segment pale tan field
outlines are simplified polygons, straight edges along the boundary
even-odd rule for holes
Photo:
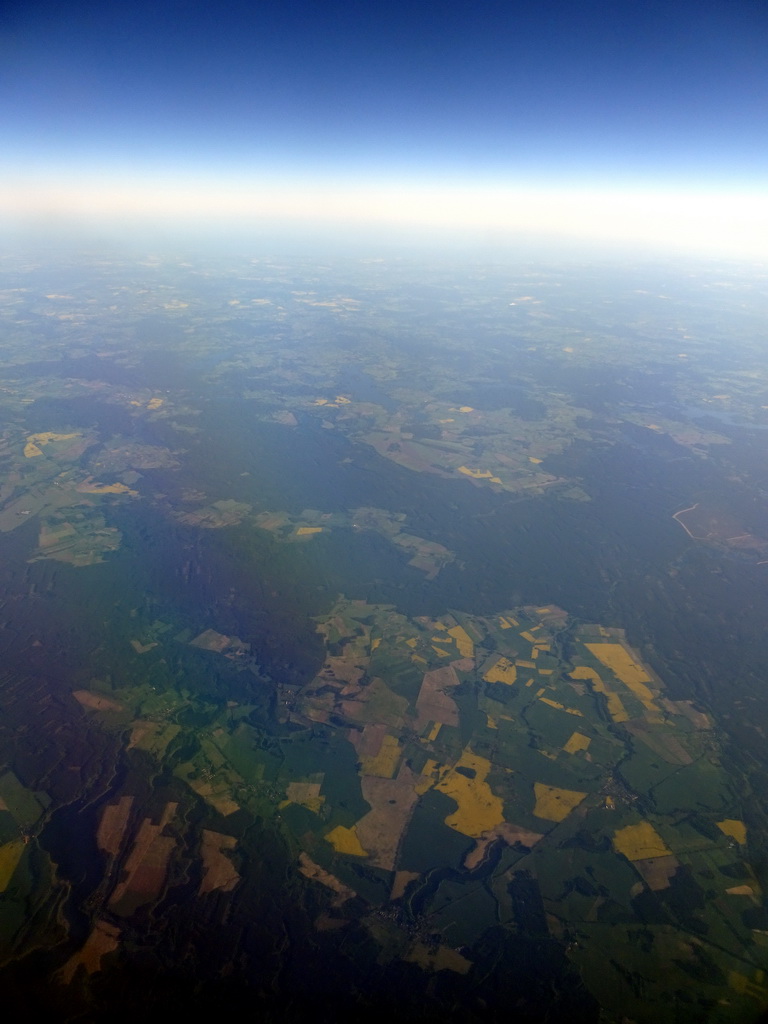
[[[227,856],[225,851],[233,850],[238,843],[234,837],[209,830],[203,829],[202,834],[201,854],[203,862],[204,873],[199,890],[199,896],[218,889],[225,892],[233,891],[241,877],[231,859]]]

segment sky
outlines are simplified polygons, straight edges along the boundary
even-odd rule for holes
[[[667,244],[768,256],[768,6],[761,0],[471,0],[250,0],[5,0],[0,21],[0,212],[7,223],[42,229],[68,223],[322,223],[363,230],[373,224],[481,230],[499,238],[529,233]]]

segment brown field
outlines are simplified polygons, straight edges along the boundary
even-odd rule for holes
[[[325,797],[321,795],[321,782],[295,781],[288,784],[286,788],[286,800],[279,806],[282,807],[292,803],[304,806],[315,813],[319,813],[322,806],[325,801]]]
[[[666,856],[655,856],[651,858],[633,860],[633,864],[646,882],[649,888],[654,891],[659,891],[669,887],[673,876],[679,866],[679,861],[672,855]]]
[[[236,845],[236,839],[231,836],[204,829],[202,833],[201,853],[203,862],[204,874],[199,891],[199,896],[218,889],[227,892],[233,891],[241,877],[230,859],[224,851],[234,849]]]
[[[356,892],[315,863],[306,853],[302,852],[299,857],[299,871],[304,877],[318,882],[335,892],[338,896],[333,905],[340,905],[347,900],[356,896]]]
[[[104,809],[97,831],[96,838],[98,847],[113,856],[118,856],[123,838],[126,831],[134,797],[129,795],[121,797],[117,804],[108,804]]]
[[[390,896],[391,900],[399,899],[405,892],[409,883],[420,876],[417,872],[403,871],[396,871],[394,880]]]
[[[464,867],[471,870],[481,864],[490,845],[500,838],[512,847],[517,841],[531,849],[544,835],[505,822],[495,828],[490,830],[479,837],[475,846],[466,856],[464,862]]]
[[[72,956],[58,972],[58,976],[64,984],[70,984],[78,968],[82,965],[88,975],[98,972],[102,969],[102,958],[109,953],[114,952],[119,946],[120,929],[105,921],[97,921],[93,929],[81,950]]]
[[[359,722],[372,723],[385,723],[397,731],[402,728],[408,704],[406,699],[395,694],[382,679],[375,677],[370,684],[360,689],[355,699],[341,701],[339,706],[344,715]]]
[[[374,776],[389,780],[394,776],[400,760],[402,749],[397,738],[388,734],[383,737],[379,751],[374,755],[361,758],[360,774],[366,776]]]
[[[696,710],[693,702],[688,700],[674,701],[664,697],[660,702],[669,713],[684,716],[690,720],[697,729],[706,730],[712,728],[712,721],[709,715],[703,712]]]
[[[322,683],[339,684],[346,685],[346,692],[357,687],[366,670],[367,658],[358,654],[351,646],[347,654],[336,657],[328,657],[324,664],[322,675]]]
[[[375,756],[380,750],[383,738],[387,733],[387,726],[382,723],[368,723],[362,730],[353,728],[348,731],[348,738],[360,757],[367,756]]]
[[[83,706],[94,710],[103,711],[123,711],[125,707],[117,702],[86,690],[72,691],[72,696]]]
[[[447,946],[439,946],[437,950],[433,951],[422,943],[417,941],[404,959],[409,962],[416,963],[425,970],[432,971],[450,970],[460,974],[467,974],[472,966],[472,962],[468,960],[455,950]]]
[[[174,838],[162,836],[162,831],[175,814],[178,804],[167,803],[159,825],[153,825],[150,818],[144,819],[135,838],[131,851],[123,867],[124,879],[116,887],[108,903],[114,913],[128,916],[139,906],[155,899],[161,894],[166,878],[168,863],[176,844]]]
[[[207,629],[190,642],[189,645],[210,651],[220,653],[226,649],[230,644],[230,638],[212,629]]]
[[[459,685],[459,679],[452,664],[443,668],[430,670],[424,674],[422,684],[416,704],[417,716],[414,728],[418,733],[429,721],[452,726],[458,726],[459,722],[458,708],[454,700],[448,695],[447,690]]]
[[[157,642],[152,642],[147,644],[143,644],[138,640],[135,639],[130,641],[131,645],[136,653],[140,655],[147,653],[159,645]]]
[[[190,787],[220,813],[226,817],[240,809],[239,805],[233,800],[230,794],[230,785],[225,781],[212,782],[201,779],[191,779],[184,776],[185,780]],[[188,765],[189,770],[193,770],[193,765]]]
[[[424,793],[433,786],[438,779],[438,762],[432,759],[428,759],[423,768],[421,775],[415,776],[414,787],[414,791],[419,795]],[[401,775],[406,770],[405,765],[401,770]]]
[[[363,777],[361,784],[363,797],[371,805],[371,810],[358,821],[356,827],[357,835],[362,846],[368,852],[371,864],[389,871],[394,870],[400,841],[418,799],[413,783],[420,777],[414,775],[405,767],[396,779],[382,778],[371,776]]]

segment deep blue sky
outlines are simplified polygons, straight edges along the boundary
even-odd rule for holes
[[[466,2],[298,0],[238,2],[227,0],[6,0],[0,28],[0,94],[3,116],[1,166],[29,179],[75,173],[132,175],[315,178],[519,183],[618,184],[732,189],[764,187],[768,162],[768,6],[761,0],[577,0],[477,0]]]

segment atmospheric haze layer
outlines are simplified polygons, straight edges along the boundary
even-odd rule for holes
[[[763,255],[768,222],[765,194],[768,18],[764,7],[748,0],[634,4],[625,2],[466,3],[212,3],[207,0],[178,0],[162,3],[11,4],[5,13],[1,39],[4,73],[3,213],[15,233],[116,237],[122,231],[249,233],[310,230],[370,236],[418,229],[422,237],[444,237],[447,230],[503,244],[533,237],[750,256]]]

